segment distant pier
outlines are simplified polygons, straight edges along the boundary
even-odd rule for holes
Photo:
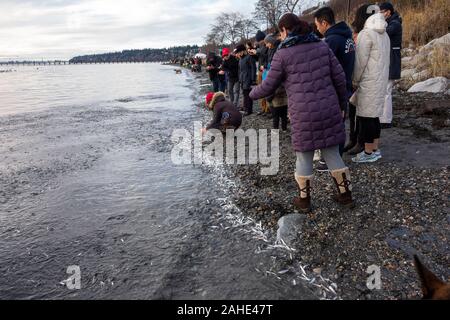
[[[0,66],[15,66],[13,65],[20,66],[33,66],[56,65],[67,65],[90,64],[121,64],[134,63],[132,64],[141,63],[163,63],[156,61],[110,61],[106,62],[94,61],[88,61],[84,62],[76,61],[51,60],[44,61],[40,60],[38,61],[8,61],[0,62]]]

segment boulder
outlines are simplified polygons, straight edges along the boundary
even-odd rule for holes
[[[439,38],[433,40],[424,46],[419,50],[419,54],[424,55],[422,54],[426,54],[432,50],[438,47],[449,47],[450,45],[450,33],[447,33],[447,34]]]
[[[447,78],[443,77],[435,77],[437,78],[432,78],[422,82],[417,83],[411,87],[408,91],[409,93],[418,92],[423,92],[440,93],[447,92],[448,84],[449,80]]]
[[[401,75],[401,77],[402,79],[407,78],[412,78],[415,73],[416,75],[417,71],[417,70],[413,68],[409,69],[406,69],[402,70]]]
[[[423,70],[423,71],[415,73],[410,77],[415,81],[423,81],[427,79],[431,76],[431,72],[428,70]]]
[[[292,246],[302,228],[303,224],[306,219],[306,215],[296,214],[288,214],[290,215],[283,216],[278,222],[277,241],[283,240],[288,246]]]
[[[402,58],[402,67],[407,69],[409,68],[413,68],[417,66],[419,58],[417,57],[419,56],[414,56],[412,57],[406,57]]]

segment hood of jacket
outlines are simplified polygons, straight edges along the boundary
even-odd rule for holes
[[[365,24],[365,28],[368,29],[373,30],[381,34],[385,33],[386,31],[387,23],[382,13],[378,13],[374,14],[368,18]]]
[[[286,39],[282,41],[279,47],[279,49],[292,47],[293,46],[300,44],[316,42],[320,42],[321,40],[313,33],[309,33],[305,35],[300,35],[290,34]]]
[[[342,21],[332,26],[326,31],[325,36],[326,37],[327,37],[334,35],[338,35],[347,38],[352,38],[352,31],[346,23]]]
[[[216,93],[215,93],[209,105],[209,107],[212,111],[217,103],[225,100],[225,94],[222,92],[218,92]]]

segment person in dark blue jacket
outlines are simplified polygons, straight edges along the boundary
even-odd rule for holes
[[[324,37],[324,40],[333,52],[343,68],[346,76],[348,99],[350,99],[352,92],[352,78],[355,61],[355,44],[352,35],[352,31],[348,25],[344,22],[335,23],[335,15],[333,11],[330,7],[323,7],[315,12],[314,16],[317,29]],[[350,129],[350,141],[346,146],[342,145],[340,148],[341,155],[346,151],[350,150],[357,144],[356,121],[356,107],[351,105],[349,106]],[[324,161],[321,161],[317,169],[319,171],[327,171],[328,169]]]
[[[395,81],[401,78],[401,59],[402,37],[402,19],[391,3],[385,2],[380,5],[380,12],[383,13],[388,24],[386,31],[390,38],[391,42],[390,67],[389,80],[383,113],[383,115],[380,119],[382,128],[386,129],[391,127],[392,120],[393,116],[392,111],[392,91]]]
[[[243,107],[245,111],[245,115],[251,115],[253,112],[253,101],[250,97],[250,93],[252,89],[252,86],[256,85],[256,61],[249,52],[253,49],[247,49],[245,45],[241,44],[235,48],[234,52],[236,56],[239,60],[239,80],[243,95]]]

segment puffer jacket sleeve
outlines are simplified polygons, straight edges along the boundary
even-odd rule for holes
[[[331,49],[329,49],[329,56],[331,75],[334,87],[337,93],[341,110],[346,111],[348,102],[347,84],[346,77],[344,70]]]
[[[253,89],[250,94],[250,98],[253,100],[257,100],[266,97],[270,96],[274,93],[284,80],[285,76],[285,72],[283,66],[283,64],[280,53],[281,50],[274,55],[271,65],[271,67],[265,80],[258,86]]]
[[[372,46],[373,46],[373,42],[368,33],[363,29],[359,34],[357,39],[355,64],[353,76],[353,84],[358,87],[368,63]]]

